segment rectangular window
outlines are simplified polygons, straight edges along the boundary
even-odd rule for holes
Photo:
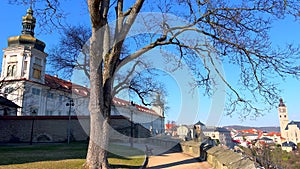
[[[59,102],[62,102],[63,100],[63,96],[61,95],[59,95]]]
[[[47,98],[49,98],[53,99],[54,98],[54,94],[49,92],[48,91]]]
[[[9,62],[17,62],[17,55],[13,55],[11,56],[10,57]]]
[[[33,78],[40,79],[41,79],[41,70],[37,69],[33,69]]]
[[[36,57],[35,60],[35,64],[40,65],[41,67],[42,63],[42,59]]]
[[[47,110],[46,112],[46,116],[52,116],[53,115],[53,111],[51,110]]]
[[[27,69],[27,67],[28,61],[24,61],[24,71],[28,70]]]
[[[40,89],[34,88],[32,88],[32,94],[36,95],[40,95]]]

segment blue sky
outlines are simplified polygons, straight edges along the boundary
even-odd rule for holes
[[[21,19],[26,13],[28,6],[22,6],[10,5],[5,1],[0,1],[1,8],[0,13],[1,26],[0,37],[0,47],[2,49],[7,47],[7,37],[14,36],[21,34]],[[275,22],[270,34],[273,46],[281,46],[288,42],[293,42],[298,45],[300,41],[300,23],[295,22],[292,18],[288,18],[283,21]],[[299,102],[300,86],[300,82],[292,78],[288,78],[284,81],[277,79],[280,83],[279,87],[283,89],[281,96],[284,100],[288,108],[290,120],[300,120],[300,107]],[[221,125],[237,124],[257,126],[279,126],[276,106],[274,109],[270,112],[265,112],[265,116],[259,118],[255,120],[248,120],[241,122],[236,114],[233,117],[223,116],[218,124]],[[177,98],[182,96],[179,94],[173,91],[178,89],[178,84],[176,84],[176,80],[172,76],[164,77],[168,83],[168,87],[170,90],[169,95],[167,99],[169,103],[170,110],[168,111],[166,120],[178,120],[180,108],[180,102],[183,101]],[[68,21],[74,24],[89,24],[89,19],[87,15],[86,7],[82,9],[83,1],[68,1],[65,5],[68,12],[69,12]],[[208,117],[208,113],[211,109],[211,101],[210,99],[199,94],[198,102],[199,108],[186,108],[185,112],[192,112],[197,111],[198,113],[195,121],[200,120],[205,123]],[[46,43],[46,52],[54,45],[57,43],[59,35],[54,33],[52,34],[37,34],[35,36]],[[225,67],[225,74],[228,78],[232,72],[228,72]],[[41,29],[37,24],[36,29],[36,33]],[[4,55],[1,50],[0,55]]]

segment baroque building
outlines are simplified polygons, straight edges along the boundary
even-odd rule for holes
[[[2,86],[1,91],[3,97],[12,101],[19,107],[15,115],[20,116],[28,116],[32,115],[39,116],[65,116],[69,115],[85,116],[89,116],[88,108],[89,88],[75,84],[69,81],[61,79],[56,76],[52,76],[45,73],[46,67],[47,55],[44,50],[46,46],[44,42],[38,39],[34,35],[34,31],[36,20],[33,15],[33,11],[30,7],[27,11],[26,15],[22,17],[22,28],[21,35],[8,38],[8,47],[2,50],[4,53],[2,63],[1,82]],[[164,111],[163,104],[158,96],[156,100],[153,104],[152,109],[123,100],[115,97],[113,100],[112,116],[123,116],[131,121],[142,125],[154,134],[160,133],[164,132]]]
[[[293,121],[289,122],[287,108],[283,101],[283,99],[280,99],[280,102],[278,108],[279,119],[280,125],[280,129],[281,135],[285,140],[288,144],[288,142],[292,142],[295,144],[300,143],[300,122],[298,121]],[[281,143],[284,144],[285,142]]]

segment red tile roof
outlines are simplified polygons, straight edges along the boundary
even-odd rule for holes
[[[176,124],[168,123],[165,125],[166,130],[167,129],[168,130],[176,126]]]
[[[81,86],[77,84],[73,83],[69,81],[64,80],[57,77],[46,74],[45,77],[45,85],[53,89],[59,90],[70,93],[73,92],[78,95],[83,96],[88,96],[89,90],[89,88]],[[153,110],[143,106],[136,104],[135,105],[135,106],[139,111],[144,112],[158,116],[161,116],[158,114]],[[113,98],[113,103],[116,105],[123,106],[127,106],[132,104],[128,101],[118,98],[114,97],[116,98]]]
[[[243,133],[256,134],[258,135],[257,138],[261,138],[263,136],[263,132],[260,130],[255,129],[251,128],[253,129],[238,130],[239,133]]]
[[[60,90],[66,92],[70,92],[68,93],[72,92],[72,83],[69,81],[64,80],[57,77],[46,74],[45,75],[45,85],[53,89]]]
[[[281,133],[279,132],[270,132],[265,135],[267,136],[281,136]]]
[[[53,89],[59,90],[64,92],[71,93],[73,92],[78,95],[85,97],[87,97],[89,93],[89,88],[70,82],[72,81],[67,81],[54,76],[48,75],[50,74],[45,74],[45,84],[40,83],[29,80],[22,78],[23,79],[6,80],[7,82],[12,81],[21,81],[25,80],[30,82],[35,83],[42,85],[45,85]],[[153,110],[148,108],[141,105],[135,104],[135,106],[139,111],[144,112],[158,116],[162,117],[162,116],[158,114]],[[125,106],[130,105],[132,104],[128,101],[118,98],[114,97],[113,99],[113,103],[118,105],[121,106]]]
[[[134,105],[139,111],[144,112],[158,116],[161,116],[158,114],[153,110],[143,106],[136,104]],[[113,99],[113,103],[116,105],[123,106],[128,106],[132,104],[128,101],[118,98],[114,97]]]
[[[239,132],[244,133],[258,134],[258,133],[262,132],[262,131],[255,129],[246,129],[244,130],[239,130]]]

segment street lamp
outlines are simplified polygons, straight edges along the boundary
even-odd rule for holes
[[[131,110],[130,114],[131,113],[130,119],[131,123],[131,133],[130,142],[130,146],[133,147],[133,110],[134,112],[133,107],[136,105],[132,102],[134,101],[132,101],[130,102],[132,107],[130,107],[130,112]]]
[[[68,119],[68,125],[67,138],[67,142],[69,145],[70,141],[71,129],[71,107],[75,105],[74,104],[73,99],[70,99],[68,103],[66,103],[66,106],[69,106]]]
[[[33,139],[33,133],[34,127],[34,123],[36,112],[37,111],[33,110],[32,115],[32,119],[31,132],[30,141],[30,145],[32,145]]]

